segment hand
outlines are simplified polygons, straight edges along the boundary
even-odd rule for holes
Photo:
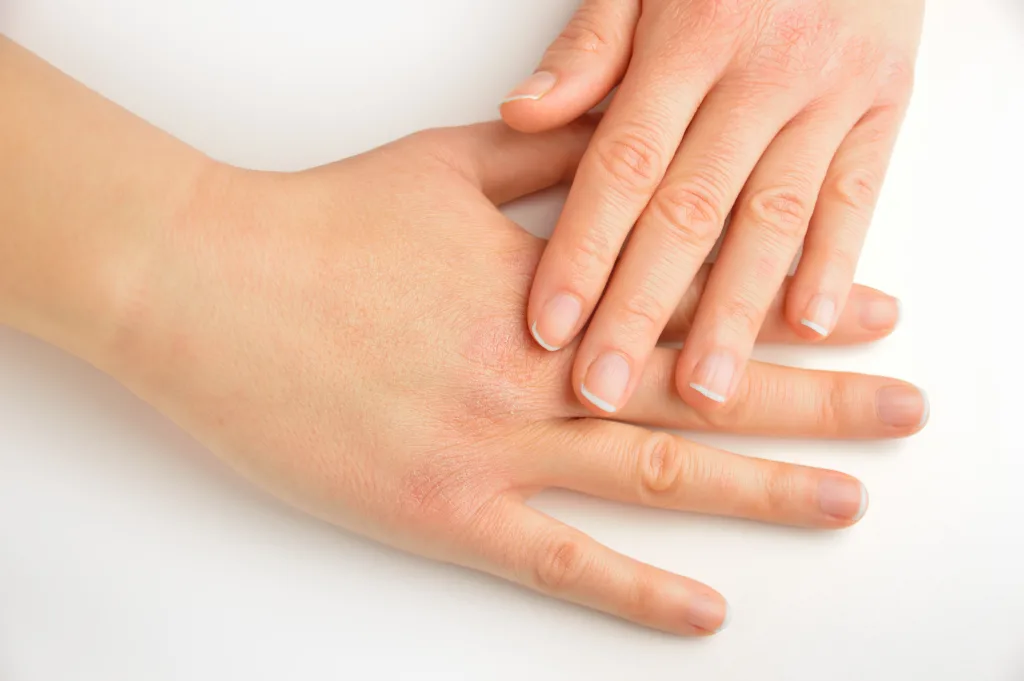
[[[527,316],[537,342],[551,351],[563,347],[590,323],[574,364],[573,386],[584,405],[609,413],[623,407],[637,388],[652,351],[679,298],[712,249],[731,210],[733,217],[677,369],[676,386],[688,404],[708,412],[735,397],[755,338],[802,243],[802,259],[786,297],[785,318],[808,341],[830,336],[842,315],[868,225],[909,96],[924,0],[625,0],[586,0],[543,58],[537,71],[504,101],[501,115],[514,128],[531,133],[562,125],[594,106],[618,83],[619,88],[584,160],[532,286]]]
[[[680,635],[718,631],[727,615],[723,596],[701,584],[625,557],[526,505],[526,498],[545,487],[560,487],[630,503],[822,528],[843,528],[859,520],[866,507],[864,487],[846,474],[737,456],[626,423],[789,436],[864,438],[901,437],[917,431],[924,419],[924,400],[915,387],[892,379],[751,365],[730,408],[705,418],[686,406],[671,390],[676,350],[656,349],[632,402],[608,421],[589,418],[566,384],[572,353],[548,354],[531,343],[523,321],[528,287],[544,245],[497,211],[497,204],[570,178],[592,132],[586,121],[555,132],[525,136],[497,123],[422,133],[339,163],[295,174],[260,173],[215,166],[202,174],[190,204],[133,267],[135,286],[122,285],[116,336],[98,363],[171,417],[249,478],[311,514],[406,550],[486,571],[552,595]],[[895,322],[894,300],[874,290],[857,287],[833,335],[834,342],[875,340]],[[696,287],[668,323],[664,340],[680,341],[701,291]],[[763,330],[766,339],[799,341],[776,308]]]

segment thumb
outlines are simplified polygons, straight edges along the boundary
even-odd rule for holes
[[[534,132],[551,129],[568,123],[600,103],[623,77],[630,59],[634,34],[640,13],[640,0],[585,0],[565,28],[548,48],[536,71],[508,94],[501,104],[501,114],[507,125],[524,132]]]
[[[569,125],[534,136],[510,129],[500,121],[432,131],[423,139],[430,144],[431,156],[455,171],[483,193],[493,204],[498,205],[572,179],[594,131],[600,116],[596,114],[583,117]]]

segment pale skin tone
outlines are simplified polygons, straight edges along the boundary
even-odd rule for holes
[[[215,162],[96,95],[7,40],[0,44],[0,321],[55,344],[101,368],[171,418],[242,475],[313,515],[396,547],[493,574],[547,594],[682,636],[719,631],[728,614],[725,598],[708,586],[634,560],[527,506],[526,500],[545,488],[564,488],[622,502],[823,529],[848,528],[866,512],[866,494],[861,483],[844,473],[754,459],[719,451],[649,427],[824,438],[895,438],[917,433],[928,415],[919,389],[896,379],[751,364],[728,407],[706,416],[681,401],[672,386],[678,350],[655,349],[629,406],[607,419],[594,419],[576,400],[568,379],[574,352],[551,354],[535,346],[523,321],[529,286],[544,245],[501,214],[495,205],[571,178],[594,130],[589,120],[537,136],[515,132],[498,123],[424,132],[348,160],[298,173],[253,172]],[[886,336],[896,322],[896,300],[870,288],[855,286],[830,341],[860,344]],[[694,320],[706,272],[677,305],[661,340],[681,341]],[[763,341],[804,342],[785,319],[780,297],[761,330]]]
[[[666,323],[731,216],[731,222],[674,376],[680,397],[707,414],[735,400],[753,345],[800,247],[803,257],[784,297],[784,319],[806,341],[820,341],[834,334],[848,302],[857,262],[910,94],[924,0],[586,0],[543,57],[535,73],[512,91],[502,105],[502,117],[512,127],[525,132],[547,131],[578,117],[619,87],[582,161],[563,212],[532,284],[526,319],[538,344],[554,352],[583,335],[573,366],[573,386],[579,400],[594,412],[616,412],[632,399]]]

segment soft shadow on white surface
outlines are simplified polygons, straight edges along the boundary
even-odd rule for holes
[[[760,358],[803,366],[897,375],[925,386],[932,400],[932,424],[916,438],[894,443],[827,443],[697,435],[695,439],[749,454],[838,468],[866,481],[872,506],[857,528],[826,534],[626,507],[559,492],[545,493],[534,503],[623,552],[707,582],[725,593],[733,608],[732,627],[714,640],[680,641],[536,596],[495,580],[376,546],[293,512],[234,477],[176,428],[98,372],[18,334],[0,330],[0,680],[247,678],[615,679],[1020,681],[1024,668],[1024,527],[1019,488],[1024,471],[1020,432],[1022,364],[1019,325],[1018,211],[1024,95],[1015,84],[1024,70],[1019,7],[1007,0],[966,3],[932,0],[915,98],[860,267],[859,280],[901,296],[906,319],[895,335],[871,349],[801,352],[783,348],[761,350]],[[10,1],[0,6],[0,29],[103,93],[216,157],[249,166],[286,169],[326,162],[427,126],[492,119],[499,97],[528,70],[575,4],[572,0],[386,2],[373,3],[69,0]],[[506,209],[537,234],[550,229],[558,210],[558,191]]]

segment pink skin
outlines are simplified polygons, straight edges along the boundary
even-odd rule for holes
[[[718,410],[734,397],[756,337],[801,245],[804,253],[787,295],[785,315],[795,334],[812,342],[832,335],[847,303],[859,254],[909,95],[924,2],[920,0],[586,0],[531,76],[501,106],[507,124],[526,133],[547,130],[572,120],[605,97],[614,85],[620,87],[583,159],[564,210],[534,278],[526,317],[536,342],[557,351],[586,329],[573,370],[573,385],[581,402],[596,412],[616,411],[628,403],[670,314],[722,232],[727,214],[733,218],[675,374],[681,397],[698,410]]]

